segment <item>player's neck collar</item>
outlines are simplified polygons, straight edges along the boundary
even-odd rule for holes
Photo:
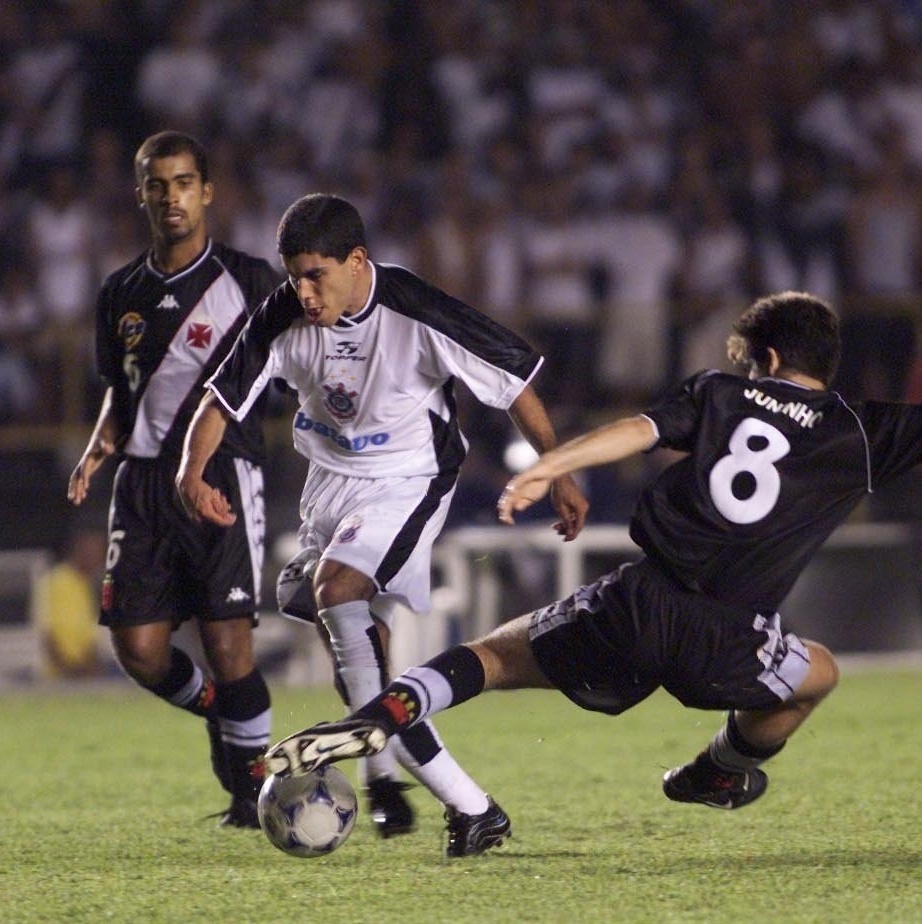
[[[812,390],[810,391],[823,390],[810,385],[804,381],[800,381],[786,376],[775,375],[777,376],[766,375],[768,376],[761,377],[766,380],[784,383],[803,390]]]
[[[172,272],[165,271],[157,266],[154,259],[154,249],[148,250],[147,265],[150,271],[162,279],[172,281],[181,277],[197,269],[210,255],[212,248],[212,241],[210,237],[206,239],[204,248],[187,264]]]
[[[375,264],[369,260],[368,263],[371,273],[371,282],[368,296],[362,308],[354,314],[349,316],[341,315],[337,320],[335,326],[353,327],[362,322],[371,312],[376,303],[377,270]]]

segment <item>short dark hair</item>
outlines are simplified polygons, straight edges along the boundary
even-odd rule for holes
[[[334,195],[315,193],[300,198],[290,205],[282,217],[277,230],[277,247],[281,258],[287,259],[302,253],[316,253],[323,257],[332,257],[342,264],[355,247],[366,247],[365,227],[357,210],[350,202]]]
[[[728,357],[735,363],[765,374],[769,361],[768,348],[775,348],[784,367],[818,379],[829,387],[838,369],[841,347],[838,318],[829,304],[809,293],[786,291],[758,299],[736,321],[727,343]]]
[[[203,145],[194,137],[178,131],[164,131],[148,137],[137,150],[134,161],[136,179],[139,186],[142,184],[149,160],[179,155],[187,152],[192,155],[203,183],[208,182],[209,172],[207,154]]]

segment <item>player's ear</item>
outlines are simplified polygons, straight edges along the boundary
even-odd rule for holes
[[[143,210],[145,206],[143,199],[143,195],[141,187],[136,187],[135,191],[137,203],[139,208]]]
[[[776,349],[772,347],[767,347],[768,359],[767,368],[770,376],[775,376],[782,365],[782,360],[780,355]]]
[[[357,245],[350,253],[346,259],[353,277],[364,268],[367,262],[367,250],[363,247]]]
[[[214,190],[213,183],[209,182],[203,183],[203,202],[206,206],[210,205],[213,199],[213,194]]]

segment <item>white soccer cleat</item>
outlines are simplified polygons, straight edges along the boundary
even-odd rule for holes
[[[278,775],[303,775],[340,760],[367,756],[381,751],[387,743],[387,736],[383,728],[374,723],[357,719],[348,719],[337,722],[320,723],[289,736],[268,749],[264,759],[266,773]]]

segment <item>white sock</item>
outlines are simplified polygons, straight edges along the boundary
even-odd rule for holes
[[[377,648],[372,643],[370,633],[377,632],[367,601],[352,601],[320,610],[319,615],[329,634],[341,681],[348,694],[349,700],[346,707],[357,708],[381,692],[384,666],[379,660]],[[364,786],[370,780],[383,776],[397,778],[398,768],[393,741],[384,750],[360,761],[360,777]]]
[[[430,721],[426,720],[416,728],[425,727],[432,735],[439,747],[434,757],[422,766],[418,764],[397,735],[389,740],[396,745],[396,756],[401,765],[445,805],[465,814],[478,815],[486,811],[489,805],[488,796],[463,769],[443,745],[437,731]]]

